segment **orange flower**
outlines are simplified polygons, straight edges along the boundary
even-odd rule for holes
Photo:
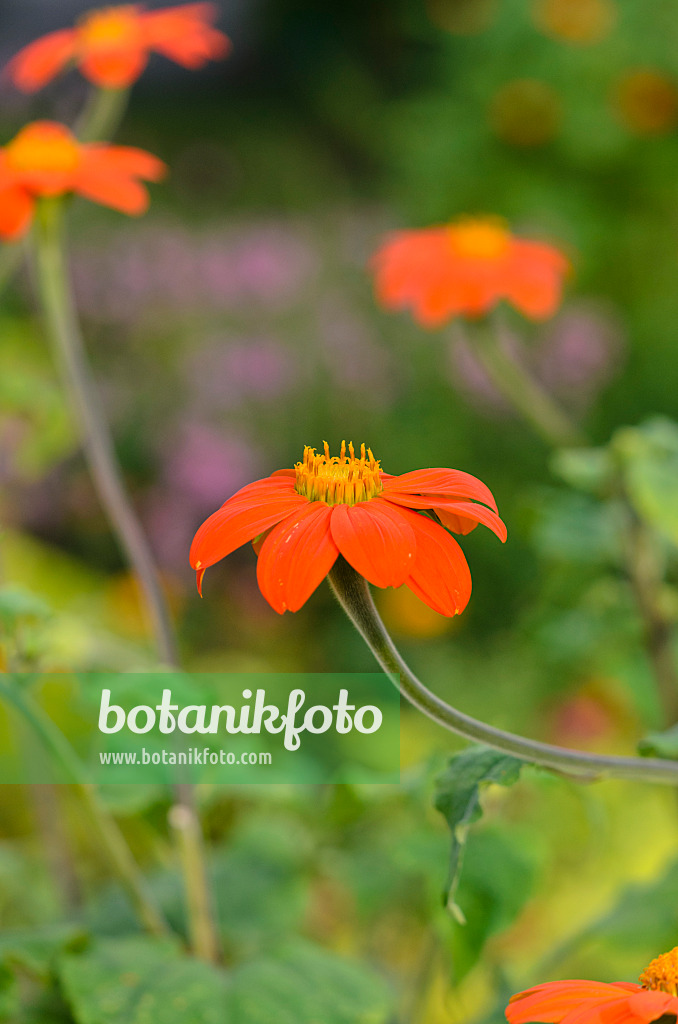
[[[342,443],[340,456],[331,457],[326,443],[323,455],[308,447],[294,469],[285,469],[241,489],[201,526],[192,543],[189,563],[196,570],[199,591],[205,570],[253,538],[258,556],[257,577],[262,594],[277,612],[298,611],[328,573],[340,554],[370,583],[382,588],[406,585],[435,611],[450,617],[463,611],[471,594],[471,577],[462,550],[447,530],[465,535],[482,522],[505,541],[507,533],[490,490],[477,478],[458,470],[434,468],[393,476],[384,473],[370,450],[363,445],[357,458],[352,444]]]
[[[547,244],[520,239],[511,235],[502,221],[494,218],[464,218],[448,225],[419,230],[399,231],[388,238],[373,257],[377,299],[388,309],[411,308],[415,318],[423,327],[434,328],[459,315],[475,318],[483,317],[504,298],[531,319],[542,319],[551,316],[560,304],[563,278],[569,263],[557,249]]]
[[[165,165],[156,157],[140,149],[96,143],[80,144],[66,127],[56,122],[42,121],[26,125],[8,145],[0,149],[0,238],[11,241],[19,237],[29,228],[37,198],[59,196],[73,192],[131,215],[141,215],[149,205],[148,191],[138,180],[159,181],[165,173]]]
[[[508,1024],[531,1024],[538,1021],[547,1024],[649,1024],[665,1015],[678,1016],[678,946],[668,953],[658,956],[640,976],[640,984],[622,982],[611,984],[581,980],[557,981],[540,985],[513,996],[506,1010]]]
[[[70,64],[77,65],[85,77],[100,87],[116,89],[130,86],[144,70],[151,52],[157,52],[190,69],[199,68],[209,60],[224,57],[230,49],[230,42],[224,34],[211,26],[218,12],[212,3],[194,3],[148,12],[135,4],[110,7],[92,11],[85,15],[74,28],[49,33],[25,47],[11,61],[7,70],[12,81],[25,92],[37,91]]]

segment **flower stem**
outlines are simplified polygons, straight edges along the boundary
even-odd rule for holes
[[[37,212],[37,243],[35,249],[38,287],[48,330],[79,420],[85,453],[99,497],[139,582],[149,610],[159,659],[171,667],[178,667],[179,663],[169,611],[151,550],[125,489],[108,426],[100,410],[100,402],[90,373],[80,328],[71,294],[62,240],[61,206],[58,200],[41,202]],[[192,923],[192,933],[200,938],[200,949],[195,950],[198,955],[217,949],[216,929],[211,916],[207,874],[199,819],[188,787],[180,786],[175,793],[178,812],[187,820],[192,821],[189,837],[191,844],[191,862],[181,853],[189,915],[198,915]],[[195,895],[200,886],[203,890],[199,898]],[[209,930],[212,936],[209,943],[205,938]]]
[[[18,711],[29,724],[66,776],[72,783],[86,810],[114,871],[126,890],[145,928],[151,933],[157,935],[167,934],[168,929],[166,923],[147,891],[143,877],[115,820],[100,800],[95,787],[83,781],[85,773],[75,752],[61,732],[24,688],[0,679],[0,695]]]
[[[627,499],[626,504],[627,525],[625,533],[626,564],[630,585],[642,620],[644,645],[653,670],[659,694],[668,724],[673,724],[678,714],[678,678],[674,649],[674,623],[662,607],[661,594],[664,572],[656,538],[650,528],[643,522]]]
[[[397,676],[399,690],[407,700],[441,726],[470,740],[482,743],[523,760],[566,774],[576,781],[589,782],[608,777],[657,783],[678,785],[678,763],[656,759],[591,754],[528,739],[492,726],[467,715],[448,704],[426,687],[414,674],[401,657],[378,614],[366,582],[340,555],[327,578],[340,603],[385,672]]]
[[[191,948],[197,956],[211,963],[218,963],[219,951],[217,934],[214,926],[209,884],[206,872],[202,831],[193,803],[194,789],[190,784],[181,784],[178,788],[178,800],[169,811],[169,822],[175,833],[185,882]]]
[[[74,132],[81,142],[90,142],[108,140],[114,135],[122,120],[126,109],[129,95],[129,89],[102,89],[94,89],[90,94],[83,110],[74,127]]]
[[[37,272],[37,283],[48,332],[60,364],[80,426],[85,453],[96,488],[103,506],[138,579],[150,613],[159,658],[168,665],[177,666],[178,662],[175,642],[168,609],[152,554],[143,531],[128,497],[117,462],[109,429],[101,411],[101,403],[90,375],[85,349],[71,295],[62,242],[62,207],[59,200],[42,200],[37,211],[35,257]]]
[[[473,348],[494,385],[501,393],[547,443],[557,447],[572,447],[586,444],[586,440],[567,416],[533,377],[503,350],[498,340],[498,333],[496,325],[485,323],[478,323],[473,332]]]

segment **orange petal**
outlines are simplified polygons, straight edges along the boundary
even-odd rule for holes
[[[330,531],[330,507],[321,502],[313,502],[296,511],[272,530],[262,546],[257,565],[257,577],[261,592],[274,610],[281,614],[287,610],[296,611],[301,607],[329,572],[338,556],[338,550]]]
[[[145,48],[127,45],[125,46],[97,49],[84,53],[79,63],[80,72],[91,82],[103,88],[120,89],[129,87],[137,80],[146,67],[148,60],[148,54]]]
[[[595,981],[579,980],[568,980],[547,983],[517,994],[512,997],[506,1010],[506,1017],[510,1024],[530,1024],[535,1021],[544,1024],[558,1024],[570,1013],[581,1007],[588,1009],[616,1001],[629,995],[628,989]],[[640,986],[636,986],[636,991],[640,991]]]
[[[83,146],[81,165],[75,177],[74,190],[85,197],[133,216],[145,213],[150,201],[148,191],[136,178],[156,180],[164,173],[164,166],[161,161],[144,151],[123,147],[111,147],[104,145]]]
[[[464,534],[469,533],[479,522],[487,526],[504,542],[507,536],[507,531],[504,523],[494,511],[476,502],[463,502],[448,500],[438,495],[416,495],[391,493],[384,491],[380,497],[385,501],[415,509],[431,509],[437,513],[443,524],[456,532]]]
[[[200,67],[209,60],[221,58],[227,55],[231,47],[230,41],[226,35],[211,26],[219,12],[212,3],[195,3],[141,15],[141,22],[147,46],[188,68],[194,69]]]
[[[416,538],[413,529],[399,509],[389,507],[387,503],[375,499],[352,506],[341,504],[332,507],[331,528],[332,536],[340,552],[359,574],[378,587],[400,587],[405,581],[413,568],[416,549]]]
[[[466,606],[471,594],[471,577],[469,568],[463,553],[457,542],[442,527],[426,517],[402,508],[402,513],[407,516],[415,532],[417,546],[414,567],[405,584],[429,606],[443,615],[450,616],[461,613]]]
[[[38,90],[58,74],[75,55],[76,32],[71,29],[65,29],[45,35],[19,51],[6,67],[5,73],[16,86],[23,91],[31,93]]]
[[[433,468],[413,471],[385,480],[383,494],[387,496],[392,493],[421,494],[429,495],[438,494],[447,498],[464,499],[468,498],[480,501],[489,506],[496,512],[498,511],[493,495],[484,483],[470,474],[457,470],[441,468]]]
[[[13,241],[21,237],[29,227],[32,218],[34,207],[34,199],[27,191],[19,186],[12,186],[0,189],[0,238],[6,241]]]
[[[506,298],[520,311],[532,319],[546,319],[555,313],[561,302],[564,276],[568,269],[568,262],[557,250],[544,244],[517,240],[513,244],[513,257],[507,270],[504,288]]]
[[[627,1001],[629,1010],[642,1021],[649,1022],[659,1019],[663,1014],[671,1014],[676,1015],[678,1011],[678,998],[662,991],[652,990],[642,990],[629,996]],[[608,1024],[608,1017],[601,1015],[602,1024]],[[610,1018],[609,1024],[615,1024]]]
[[[307,504],[307,499],[300,495],[279,495],[275,491],[271,494],[260,493],[258,497],[246,501],[231,499],[200,526],[191,545],[189,560],[192,568],[206,568],[216,563],[236,549],[287,517],[296,509]]]

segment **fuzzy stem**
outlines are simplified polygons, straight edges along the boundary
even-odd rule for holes
[[[340,556],[327,578],[340,603],[385,672],[397,676],[400,691],[407,700],[441,726],[470,740],[485,744],[520,759],[567,774],[576,781],[589,782],[608,777],[657,783],[678,785],[678,763],[656,759],[591,754],[528,739],[494,727],[458,711],[427,688],[411,671],[395,647],[377,612],[366,581]]]
[[[148,542],[127,494],[115,453],[113,443],[90,372],[81,332],[71,293],[62,241],[61,204],[57,201],[42,201],[38,210],[36,256],[38,287],[48,330],[79,420],[85,453],[96,488],[103,506],[141,586],[150,614],[157,651],[161,660],[172,667],[179,665],[175,639],[168,608],[157,568]],[[191,928],[200,941],[196,954],[209,953],[208,959],[213,959],[217,946],[216,931],[210,912],[210,901],[200,825],[189,787],[179,786],[176,791],[176,804],[183,821],[190,819],[191,861],[189,873],[186,857],[180,853],[189,914],[198,914]],[[203,890],[198,899],[195,894],[200,886]],[[205,937],[209,931],[211,935],[209,942]]]
[[[38,206],[35,257],[37,272],[37,284],[48,333],[58,359],[80,428],[85,454],[99,497],[124,551],[133,567],[149,609],[158,655],[164,663],[176,667],[178,663],[175,641],[167,604],[149,545],[127,494],[117,462],[109,429],[101,411],[101,402],[90,374],[83,341],[71,294],[62,241],[62,206],[59,200],[42,200]]]
[[[115,133],[122,120],[126,110],[129,94],[129,89],[105,89],[101,88],[91,92],[84,108],[74,127],[74,132],[81,142],[96,142],[110,139]]]
[[[203,837],[199,819],[194,806],[194,788],[187,784],[180,784],[177,802],[169,811],[169,822],[175,833],[185,883],[191,948],[198,957],[212,963],[217,963],[219,959],[219,950],[217,934],[213,922],[213,911],[205,862]]]
[[[587,442],[575,426],[537,381],[503,350],[498,340],[498,330],[495,324],[485,322],[475,324],[471,334],[473,348],[494,385],[500,392],[547,443],[557,447],[583,446]]]
[[[33,699],[24,686],[18,686],[0,679],[0,696],[15,708],[29,724],[55,762],[59,765],[67,780],[72,783],[87,812],[115,873],[128,893],[141,921],[150,933],[158,935],[166,934],[168,930],[166,924],[147,891],[143,877],[115,820],[99,799],[95,787],[85,782],[83,768],[75,752],[61,732]]]

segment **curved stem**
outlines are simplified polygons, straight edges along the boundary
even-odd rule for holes
[[[548,444],[558,447],[580,446],[586,444],[586,440],[564,412],[534,378],[503,350],[498,340],[498,331],[496,325],[484,322],[474,324],[472,336],[474,350],[494,385],[501,393]]]
[[[117,462],[108,426],[101,412],[101,402],[90,374],[82,336],[72,300],[62,243],[61,203],[57,200],[42,200],[37,211],[37,236],[35,250],[38,288],[48,331],[62,370],[80,426],[85,453],[99,497],[124,550],[136,574],[150,612],[155,640],[160,660],[175,667],[178,663],[175,641],[167,604],[150,548],[127,494]]]
[[[158,935],[166,934],[168,930],[166,923],[147,892],[143,877],[115,820],[101,802],[94,786],[85,782],[83,768],[75,752],[65,737],[25,689],[0,679],[0,696],[13,706],[29,724],[46,749],[65,774],[66,779],[73,784],[86,809],[95,830],[98,834],[113,869],[126,890],[144,925],[150,933]]]
[[[407,700],[441,726],[470,740],[482,743],[523,760],[568,774],[576,780],[589,782],[606,777],[678,785],[678,763],[656,759],[591,754],[528,739],[494,727],[467,715],[448,704],[426,687],[412,672],[402,658],[385,628],[374,605],[367,583],[340,555],[327,578],[340,603],[385,672],[397,676],[400,691]]]

